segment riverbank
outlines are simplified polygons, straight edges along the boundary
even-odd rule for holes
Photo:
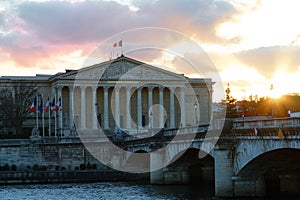
[[[145,182],[149,181],[149,173],[137,174],[128,173],[119,171],[107,170],[103,171],[93,170],[61,170],[57,171],[1,171],[0,176],[0,185],[13,184],[20,184],[43,183],[68,183],[91,182],[104,182],[125,181],[145,181]]]

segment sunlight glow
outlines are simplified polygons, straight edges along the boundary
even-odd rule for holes
[[[217,31],[219,35],[229,39],[236,37],[242,37],[242,42],[240,47],[248,49],[250,48],[254,48],[258,46],[287,45],[288,45],[296,38],[300,31],[300,27],[295,25],[296,21],[300,18],[300,13],[298,8],[300,7],[300,1],[286,0],[288,1],[281,1],[266,0],[259,2],[262,4],[256,7],[250,6],[246,3],[236,4],[237,9],[239,9],[242,14],[238,16],[233,20],[222,24],[218,27]]]

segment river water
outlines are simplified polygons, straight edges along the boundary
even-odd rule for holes
[[[82,200],[86,199],[91,200],[97,199],[114,200],[132,200],[130,199],[139,200],[155,200],[159,199],[166,200],[191,200],[213,199],[213,190],[204,186],[196,185],[185,185],[161,186],[155,185],[157,186],[142,183],[114,182],[102,182],[100,183],[53,184],[42,184],[20,185],[12,185],[0,186],[0,199],[11,200],[17,199],[26,200],[70,200]]]

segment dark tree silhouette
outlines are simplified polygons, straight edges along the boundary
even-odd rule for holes
[[[226,93],[226,97],[225,101],[226,107],[226,117],[229,118],[233,118],[238,117],[238,114],[235,107],[236,106],[235,102],[236,104],[236,98],[235,100],[231,94],[230,86],[228,82],[227,86],[228,86],[225,91]]]
[[[11,86],[8,85],[4,87],[0,88],[0,117],[3,126],[10,127],[14,129],[17,134],[20,134],[22,129],[22,125],[24,121],[28,115],[29,109],[31,105],[35,95],[37,91],[37,89],[35,85],[24,83],[26,84],[15,84]]]

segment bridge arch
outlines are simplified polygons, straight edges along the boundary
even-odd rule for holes
[[[209,190],[211,190],[213,195],[214,185],[214,159],[209,153],[204,157],[199,158],[199,152],[202,151],[197,148],[188,148],[187,150],[179,152],[180,153],[176,154],[166,167],[165,172],[167,174],[172,174],[172,176],[182,176],[178,179],[179,183],[198,184],[207,183],[211,184],[202,184],[206,186],[210,186]]]
[[[201,157],[205,157],[207,155],[214,157],[213,152],[211,145],[213,145],[212,143],[208,142],[205,143],[201,142],[193,142],[192,145],[191,143],[187,149],[187,145],[184,143],[176,144],[172,144],[167,150],[165,160],[166,158],[166,163],[167,163],[171,164],[175,157],[179,157],[185,153],[188,149],[194,149],[198,151],[200,153]],[[210,150],[212,151],[209,151]]]
[[[237,173],[238,180],[252,180],[257,183],[260,182],[260,187],[263,188],[265,194],[269,196],[270,195],[277,195],[281,194],[288,195],[290,194],[295,195],[295,194],[299,195],[300,191],[300,149],[292,148],[281,148],[266,152],[260,155],[249,162]]]
[[[279,148],[281,149],[277,149],[269,151],[259,155],[249,162],[239,171],[237,175],[240,176],[247,176],[247,177],[251,176],[255,178],[260,176],[270,171],[280,173],[295,173],[293,174],[299,173],[300,176],[300,149],[292,148]]]
[[[294,142],[285,141],[276,139],[270,139],[266,140],[260,139],[244,139],[246,140],[241,140],[236,144],[234,153],[234,175],[238,175],[241,170],[252,161],[256,158],[257,158],[265,154],[265,153],[272,152],[275,150],[286,149],[300,149],[300,142],[299,140],[295,140]]]

